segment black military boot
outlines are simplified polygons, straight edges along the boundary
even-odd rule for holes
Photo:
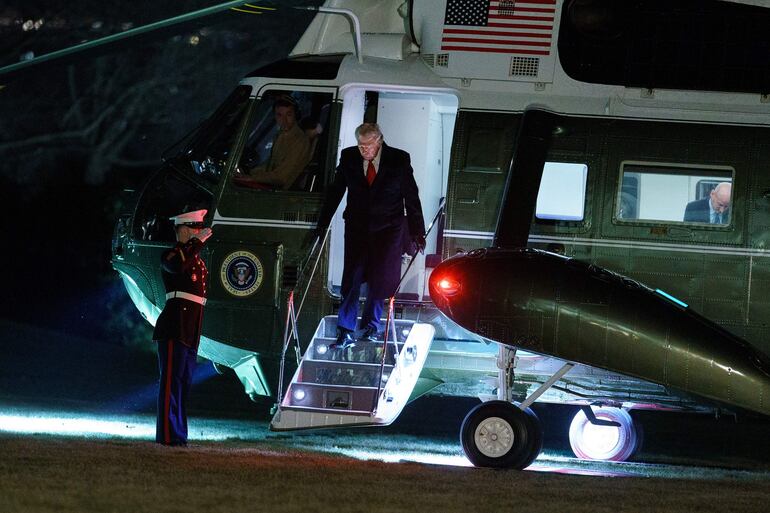
[[[374,342],[378,341],[378,329],[372,326],[368,326],[361,335],[358,340],[369,342]]]

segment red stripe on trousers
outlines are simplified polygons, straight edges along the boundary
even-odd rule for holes
[[[164,440],[166,444],[171,444],[170,431],[170,425],[169,421],[170,411],[171,378],[172,377],[173,361],[173,341],[168,339],[167,354],[167,370],[166,368],[167,376],[165,386],[164,415]]]

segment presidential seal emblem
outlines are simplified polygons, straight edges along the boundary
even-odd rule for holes
[[[257,291],[261,285],[264,275],[264,271],[261,261],[253,254],[247,251],[236,251],[228,255],[224,260],[221,266],[220,277],[224,288],[231,294],[237,297],[246,297],[251,295]]]

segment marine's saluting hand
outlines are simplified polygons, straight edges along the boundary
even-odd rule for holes
[[[212,233],[212,229],[208,227],[202,229],[194,236],[200,240],[200,241],[205,243],[207,239],[211,237]]]

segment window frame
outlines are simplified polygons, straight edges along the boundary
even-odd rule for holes
[[[338,129],[338,122],[335,118],[339,103],[339,88],[335,86],[315,85],[292,82],[286,83],[271,81],[253,87],[250,99],[249,111],[243,120],[239,139],[233,147],[232,158],[228,160],[226,179],[223,183],[223,191],[227,194],[278,194],[282,196],[315,197],[323,197],[326,186],[331,182],[334,170],[332,153],[336,159],[336,144],[337,138],[332,136]],[[311,191],[298,190],[256,189],[234,185],[232,180],[235,170],[239,166],[247,141],[248,130],[261,103],[274,91],[283,91],[324,94],[331,94],[329,118],[325,130],[328,134],[325,161],[320,163],[325,168],[319,177],[321,188]]]
[[[677,162],[667,162],[636,160],[621,160],[619,166],[614,194],[612,217],[612,223],[618,225],[643,226],[662,226],[660,225],[723,231],[733,230],[735,226],[735,213],[732,208],[735,203],[735,189],[736,171],[734,166],[714,164],[701,164]],[[730,182],[733,186],[731,194],[731,209],[729,223],[719,225],[704,223],[668,220],[642,219],[626,219],[618,216],[620,207],[624,174],[627,166],[635,166],[662,169],[661,174],[672,174],[664,171],[673,169],[683,171],[676,176],[700,176],[696,174],[685,174],[686,170],[725,171],[730,173]]]

